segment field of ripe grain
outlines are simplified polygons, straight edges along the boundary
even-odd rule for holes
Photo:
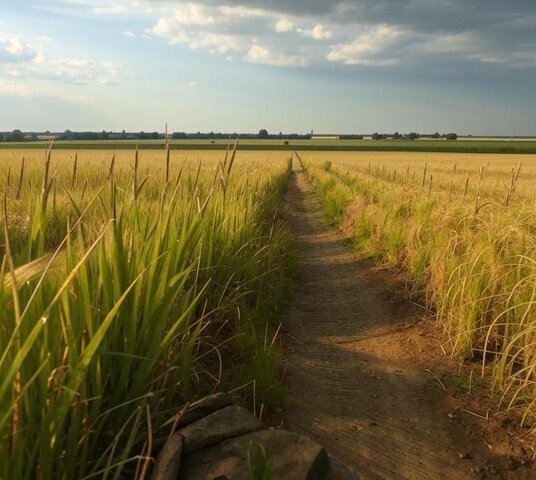
[[[133,477],[149,468],[154,446],[162,434],[161,425],[189,399],[217,388],[238,389],[253,408],[280,405],[279,353],[272,340],[278,329],[277,314],[288,292],[289,234],[275,216],[289,173],[288,154],[253,154],[191,152],[79,151],[1,150],[0,155],[0,189],[2,198],[0,261],[0,478],[40,478]]]
[[[415,291],[423,295],[447,333],[444,351],[480,362],[483,371],[492,371],[493,387],[506,407],[523,404],[528,414],[534,414],[536,402],[536,215],[536,156],[432,154],[428,153],[329,153],[304,153],[301,158],[305,173],[315,186],[328,216],[351,231],[357,248],[362,252],[402,266],[411,274]]]

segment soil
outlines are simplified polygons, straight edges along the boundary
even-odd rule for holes
[[[297,263],[294,292],[284,336],[286,401],[283,422],[284,428],[312,437],[351,467],[364,479],[536,479],[529,427],[520,427],[520,412],[497,413],[497,400],[487,398],[488,388],[480,386],[478,366],[465,365],[445,355],[441,347],[444,336],[429,312],[407,298],[404,273],[359,256],[350,243],[347,235],[327,222],[318,199],[301,172],[295,170],[286,198],[285,215],[296,241]],[[469,373],[473,367],[475,371],[470,380]]]

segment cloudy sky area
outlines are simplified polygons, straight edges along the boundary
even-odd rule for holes
[[[162,130],[166,120],[174,131],[256,131],[266,127],[269,131],[369,133],[375,131],[452,131],[475,134],[536,135],[536,2],[532,0],[235,0],[23,0],[0,0],[0,129]]]

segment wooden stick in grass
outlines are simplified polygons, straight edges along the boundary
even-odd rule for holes
[[[479,208],[480,192],[478,191],[476,195],[475,201],[475,205],[474,212],[476,216],[477,212],[478,214]]]
[[[49,180],[49,176],[51,156],[52,147],[54,139],[50,138],[46,148],[45,155],[45,161],[43,178],[41,196],[41,205],[43,209],[45,208],[48,195],[49,187],[50,187]]]
[[[17,189],[16,198],[18,201],[21,197],[22,193],[22,189],[24,177],[25,159],[23,156],[22,159],[20,171],[18,184]]]
[[[425,163],[423,175],[422,184],[423,188],[425,186],[427,170],[427,163]]]
[[[168,126],[166,122],[165,129],[165,139],[166,159],[166,166],[165,181],[167,185],[169,181],[170,160],[170,144],[168,134]]]
[[[72,179],[72,187],[75,187],[76,183],[77,170],[78,158],[77,153],[75,153],[73,168]]]
[[[57,207],[56,198],[56,183],[54,183],[53,194],[53,214],[55,217],[56,213],[56,205]]]
[[[511,180],[510,185],[507,191],[506,199],[505,204],[507,208],[510,204],[511,199],[516,187],[517,181],[521,167],[521,163],[518,163],[517,167],[512,169],[511,176]]]
[[[137,143],[136,147],[134,163],[134,167],[133,186],[133,195],[135,200],[137,199],[138,193],[138,178],[139,156],[139,146]]]
[[[108,173],[108,180],[109,180],[113,177],[115,162],[115,153],[114,153],[111,160]]]
[[[81,201],[83,200],[88,184],[88,179],[86,178],[84,182],[81,194]]]

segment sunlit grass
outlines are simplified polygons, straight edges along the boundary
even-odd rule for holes
[[[281,403],[277,349],[272,341],[278,326],[274,321],[288,290],[289,236],[275,214],[289,175],[287,157],[273,157],[269,162],[222,153],[198,156],[171,153],[168,172],[165,152],[83,152],[53,151],[22,153],[1,152],[0,185],[3,196],[0,303],[0,478],[116,478],[146,471],[154,451],[154,438],[163,422],[187,400],[218,388],[242,388],[243,396],[269,406]]]
[[[481,362],[483,374],[487,367],[492,367],[494,388],[508,406],[523,404],[527,407],[527,414],[535,414],[536,391],[536,208],[534,201],[535,158],[485,155],[409,154],[387,154],[322,155],[318,154],[302,155],[306,174],[316,186],[328,214],[335,222],[352,215],[355,243],[360,250],[389,262],[404,266],[413,278],[415,291],[422,293],[448,334],[444,348],[453,354]],[[329,172],[323,167],[328,157],[333,162]]]

